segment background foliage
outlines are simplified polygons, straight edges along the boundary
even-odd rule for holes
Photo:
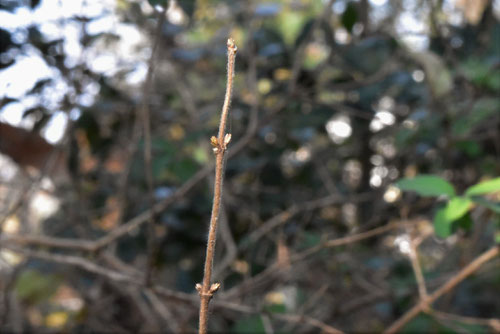
[[[382,331],[418,301],[419,293],[411,256],[416,254],[429,292],[435,289],[498,240],[500,223],[500,30],[498,1],[403,1],[293,0],[272,1],[177,0],[169,2],[164,20],[159,21],[166,0],[82,2],[80,12],[67,14],[65,4],[59,3],[60,17],[37,15],[50,1],[0,1],[1,14],[21,18],[32,12],[32,24],[0,27],[0,75],[33,56],[41,60],[47,74],[30,83],[31,70],[24,68],[26,90],[9,94],[9,83],[2,85],[0,119],[22,112],[22,126],[47,136],[47,129],[57,116],[66,120],[66,130],[56,147],[65,156],[56,172],[50,172],[53,164],[24,166],[18,160],[18,172],[0,174],[2,237],[0,329],[10,331],[53,329],[65,331],[161,331],[192,332],[197,326],[197,298],[193,286],[201,280],[211,202],[213,156],[208,139],[216,133],[225,85],[225,42],[228,36],[234,37],[238,46],[234,96],[230,118],[231,142],[227,166],[215,271],[222,288],[214,299],[210,327],[213,332],[259,333],[319,331],[314,320],[348,332]],[[487,332],[500,325],[489,318],[499,318],[500,262],[496,257],[432,306],[436,310],[417,316],[403,329],[407,332]],[[148,191],[148,166],[144,163],[141,109],[150,111],[153,191]],[[388,225],[392,226],[372,238],[329,248],[328,241]],[[33,200],[40,192],[57,202],[57,209],[45,216],[31,213]],[[76,247],[110,235],[133,221],[141,221],[127,233],[98,247]],[[154,228],[148,232],[144,218],[155,201]],[[51,188],[39,174],[26,174],[25,167],[35,167],[55,183]],[[153,285],[144,287],[142,275],[151,269]],[[73,239],[71,246],[56,246],[53,241]],[[27,146],[19,145],[17,152],[30,156]],[[63,238],[43,243],[35,237]],[[149,60],[155,44],[157,56]]]

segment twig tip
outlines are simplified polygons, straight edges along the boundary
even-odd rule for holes
[[[227,42],[228,51],[234,53],[238,52],[237,51],[237,47],[233,38],[229,38]]]

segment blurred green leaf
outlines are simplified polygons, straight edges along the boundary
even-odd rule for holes
[[[238,320],[234,325],[231,332],[234,333],[251,334],[266,333],[262,319],[260,315],[254,315],[249,317]]]
[[[341,22],[344,27],[345,28],[350,32],[352,32],[353,27],[358,20],[358,13],[355,5],[353,2],[349,2],[346,7],[346,8],[341,17]]]
[[[497,99],[486,97],[477,100],[471,110],[464,116],[453,119],[452,128],[452,133],[456,136],[464,136],[468,134],[478,126],[490,118],[496,116],[500,111],[500,101]]]
[[[167,0],[148,0],[148,1],[152,7],[161,6],[166,6],[168,2]]]
[[[443,238],[448,237],[452,232],[452,223],[467,213],[469,209],[472,202],[470,199],[462,197],[454,197],[450,199],[445,207],[438,210],[434,218],[434,226],[436,235]]]
[[[182,9],[186,14],[187,16],[191,18],[193,16],[196,6],[196,0],[177,0],[177,3]]]
[[[303,34],[306,27],[306,23],[308,19],[306,16],[299,12],[300,13],[286,9],[282,9],[280,13],[277,18],[278,23],[278,28],[282,34],[283,38],[287,45],[293,45],[301,42],[298,38],[299,34]],[[310,24],[308,23],[308,27],[310,30]]]
[[[181,182],[185,182],[193,176],[197,172],[199,167],[196,162],[189,158],[185,158],[178,162],[172,163],[169,167],[169,171],[174,174],[175,178]]]
[[[497,69],[495,69],[495,65],[488,62],[482,59],[473,58],[468,60],[463,64],[461,68],[464,75],[467,79],[477,86],[495,91],[500,90],[500,71]]]
[[[15,286],[15,291],[20,298],[34,304],[44,301],[53,295],[56,291],[59,285],[59,281],[55,275],[51,275],[43,274],[36,270],[31,270],[29,269],[22,272],[17,279]]]
[[[282,313],[280,314],[286,313],[286,306],[283,304],[271,304],[265,306],[264,309],[266,312],[275,313]]]
[[[463,140],[465,141],[460,141],[456,143],[456,147],[470,157],[474,158],[480,156],[482,152],[481,146],[475,141],[469,140]]]
[[[468,188],[465,193],[466,196],[470,196],[481,195],[495,192],[500,191],[500,177],[497,177],[497,178],[479,183]]]
[[[443,179],[437,176],[431,175],[420,175],[413,178],[406,178],[399,181],[395,185],[404,191],[413,191],[417,193],[422,196],[438,196],[445,195],[449,197],[453,197],[455,195],[455,191],[453,187],[450,183]]]

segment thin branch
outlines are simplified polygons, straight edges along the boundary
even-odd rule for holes
[[[145,289],[144,293],[147,298],[155,311],[160,315],[169,331],[173,333],[177,333],[180,332],[180,329],[174,315],[172,313],[169,309],[159,298],[155,292],[150,289]]]
[[[277,319],[284,320],[290,322],[294,322],[300,324],[307,324],[311,326],[316,328],[321,329],[322,332],[330,334],[343,334],[344,332],[333,327],[319,320],[305,315],[301,315],[285,314],[272,313],[270,316]]]
[[[414,238],[410,236],[410,249],[409,256],[410,260],[414,273],[418,287],[419,292],[419,296],[421,300],[426,300],[428,296],[425,281],[420,263],[418,259],[418,249]]]
[[[304,251],[293,256],[291,260],[294,262],[302,260],[326,248],[330,248],[342,246],[360,241],[371,238],[377,236],[394,229],[399,228],[404,225],[399,222],[394,222],[396,223],[391,223],[363,232],[335,239],[325,241]]]
[[[219,128],[218,137],[212,137],[211,142],[214,147],[214,152],[216,156],[216,160],[214,190],[214,197],[209,229],[208,241],[206,254],[203,283],[196,286],[200,296],[199,331],[200,334],[206,334],[208,322],[208,308],[210,300],[219,287],[219,283],[211,284],[211,280],[216,239],[217,223],[219,216],[220,207],[222,195],[222,188],[224,168],[224,158],[227,146],[231,138],[231,134],[226,134],[225,132],[228,114],[232,95],[235,60],[237,49],[233,39],[228,39],[227,45],[228,51],[227,80],[226,92],[221,117]]]
[[[94,274],[104,277],[114,282],[120,282],[134,285],[146,289],[145,292],[150,291],[166,299],[187,303],[193,305],[198,302],[198,298],[194,295],[171,290],[160,286],[145,287],[143,278],[125,274],[120,272],[103,267],[81,257],[66,255],[49,253],[44,251],[34,251],[23,248],[10,245],[2,245],[2,247],[24,255],[28,257],[65,265],[73,266]],[[291,314],[282,314],[270,313],[269,316],[273,318],[289,322],[302,323],[306,323],[313,327],[321,329],[327,333],[343,333],[331,326],[330,326],[319,320],[308,316]],[[214,300],[214,307],[226,309],[242,313],[255,314],[259,314],[263,312],[256,308],[223,300]]]
[[[346,245],[357,242],[377,236],[397,228],[404,226],[404,223],[396,222],[398,223],[390,223],[380,227],[375,228],[371,230],[340,238],[325,241],[316,246],[307,249],[300,253],[293,255],[290,260],[291,265],[297,263],[326,248],[332,248]],[[283,268],[275,263],[275,264],[265,269],[257,275],[250,278],[238,285],[224,292],[224,298],[231,299],[236,298],[243,293],[252,289],[257,286],[263,285],[267,281],[274,279],[272,278],[279,277],[280,272],[283,272]]]
[[[278,214],[269,219],[249,235],[245,243],[243,243],[240,250],[245,249],[251,244],[255,242],[262,237],[267,234],[273,229],[287,222],[294,216],[304,211],[309,211],[336,204],[360,202],[373,199],[373,195],[370,193],[363,193],[350,197],[343,197],[336,194],[331,195],[299,204],[294,204]]]
[[[433,293],[425,300],[422,300],[397,320],[388,328],[383,333],[390,334],[396,333],[399,331],[410,321],[423,311],[424,311],[434,302],[443,295],[451,290],[466,278],[475,272],[484,264],[499,254],[499,246],[494,246],[479,256],[473,261],[450,279]]]
[[[131,282],[134,278],[117,271],[111,270],[98,265],[91,261],[78,256],[64,255],[51,253],[43,251],[35,251],[24,248],[8,245],[1,245],[3,247],[26,256],[32,258],[58,263],[75,266],[85,270],[108,278],[113,281],[124,282],[122,281]]]
[[[496,318],[480,318],[470,317],[452,314],[431,309],[425,312],[432,316],[443,320],[452,321],[473,325],[488,326],[493,330],[500,333],[500,319]]]

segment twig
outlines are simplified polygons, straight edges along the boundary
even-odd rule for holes
[[[444,320],[453,321],[473,325],[488,326],[495,331],[498,332],[500,331],[500,319],[494,318],[480,318],[470,317],[452,314],[431,309],[425,312],[434,317]]]
[[[304,324],[304,323],[322,330],[322,332],[330,334],[343,334],[344,332],[337,329],[317,319],[308,316],[302,315],[280,314],[274,314],[274,312],[271,316],[278,319],[287,321],[291,322],[295,322],[300,324]]]
[[[425,278],[424,280],[422,269],[418,259],[418,251],[416,243],[413,237],[410,235],[410,249],[409,256],[416,280],[418,286],[419,294],[420,299],[423,300],[427,299],[428,295],[425,283]]]
[[[199,334],[206,334],[208,322],[208,308],[210,300],[221,284],[217,283],[211,284],[211,279],[216,239],[217,223],[219,215],[222,193],[222,187],[224,168],[224,156],[231,138],[231,134],[225,134],[226,123],[231,100],[233,84],[235,58],[237,49],[233,39],[228,39],[227,45],[228,53],[227,80],[226,92],[222,112],[219,128],[218,137],[212,137],[211,142],[214,147],[214,151],[216,158],[214,190],[214,198],[210,222],[208,240],[205,263],[203,283],[195,285],[200,295]]]
[[[197,296],[176,291],[170,290],[161,286],[153,286],[147,289],[144,285],[144,280],[140,277],[124,274],[120,272],[103,267],[81,257],[66,255],[49,253],[44,251],[34,251],[23,248],[10,245],[2,245],[2,247],[24,255],[28,257],[65,265],[73,266],[106,278],[114,282],[121,282],[141,287],[162,297],[171,300],[187,303],[193,305],[197,302]],[[318,328],[328,333],[342,333],[342,332],[312,317],[302,315],[269,313],[268,315],[273,318],[289,322],[302,323],[306,323],[316,328]],[[258,314],[262,311],[252,307],[223,300],[217,300],[213,302],[215,308],[221,308],[242,313]],[[125,271],[130,272],[130,270]]]
[[[28,257],[50,262],[73,266],[94,274],[104,277],[112,281],[128,283],[138,286],[144,286],[144,281],[141,276],[126,275],[122,272],[106,268],[82,257],[69,255],[55,254],[44,251],[35,251],[20,247],[1,243],[1,247],[21,254]],[[195,303],[195,296],[185,293],[171,290],[158,286],[151,287],[155,292],[160,293],[164,297],[193,304]]]
[[[246,242],[243,243],[240,250],[246,249],[250,244],[254,243],[263,236],[270,232],[273,229],[287,222],[289,219],[303,211],[308,211],[336,204],[359,202],[371,200],[374,196],[370,193],[364,193],[349,197],[343,197],[336,194],[331,195],[299,204],[294,204],[278,214],[269,219],[265,222],[248,236]]]
[[[397,228],[398,228],[404,225],[399,222],[394,222],[396,223],[391,223],[363,232],[357,234],[349,235],[348,236],[330,240],[328,240],[310,248],[292,257],[292,262],[300,261],[312,255],[325,248],[330,248],[337,247],[353,243],[376,236]]]
[[[172,313],[164,304],[158,297],[156,293],[149,289],[145,289],[144,293],[147,298],[155,311],[159,314],[168,328],[170,332],[175,333],[181,332],[174,315]]]
[[[340,238],[325,241],[316,246],[307,249],[300,253],[293,255],[290,260],[291,265],[297,263],[326,248],[332,248],[346,245],[374,237],[389,231],[403,226],[404,224],[398,222],[396,223],[390,223],[380,227],[375,228],[371,230]],[[224,297],[228,299],[236,298],[243,293],[256,287],[262,285],[267,281],[279,276],[283,269],[281,266],[274,264],[261,272],[240,284],[224,292]]]
[[[31,258],[35,258],[47,261],[70,265],[78,267],[90,272],[106,277],[111,280],[120,282],[125,281],[130,282],[133,278],[120,272],[108,269],[98,265],[93,262],[78,256],[74,256],[50,253],[43,251],[35,251],[24,248],[7,245],[2,245],[2,247],[6,248],[18,253],[22,254]]]
[[[383,333],[389,334],[396,333],[401,330],[404,326],[421,312],[428,308],[432,303],[452,289],[470,275],[475,272],[485,263],[499,254],[499,246],[494,246],[479,256],[473,261],[445,283],[425,300],[422,300],[397,320],[388,328]]]

